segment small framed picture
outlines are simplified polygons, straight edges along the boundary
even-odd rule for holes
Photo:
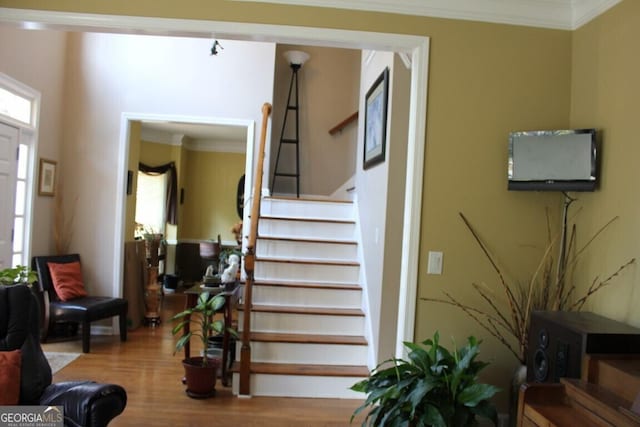
[[[388,90],[389,80],[389,68],[386,67],[367,92],[365,102],[365,115],[364,146],[363,169],[367,169],[385,161],[386,139],[387,117]]]
[[[41,158],[39,166],[39,177],[38,194],[42,196],[55,196],[56,174],[57,162]]]

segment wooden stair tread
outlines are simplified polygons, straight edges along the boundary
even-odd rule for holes
[[[355,220],[350,220],[334,218],[324,218],[308,217],[286,216],[278,216],[261,214],[260,219],[291,221],[309,222],[324,223],[350,224],[355,224]]]
[[[292,196],[291,197],[283,196],[271,196],[267,197],[264,197],[263,200],[288,201],[292,201],[315,202],[323,202],[343,204],[353,204],[353,201],[349,200],[337,199],[328,199],[308,197],[297,198]]]
[[[325,239],[306,237],[292,237],[269,235],[264,236],[260,235],[256,238],[259,240],[266,240],[285,241],[289,242],[312,243],[341,244],[352,245],[357,245],[357,242],[353,240],[343,239]]]
[[[364,378],[369,376],[369,369],[365,366],[339,365],[319,365],[297,364],[261,363],[255,363],[251,362],[251,374],[287,375],[314,376],[351,377]],[[234,362],[231,371],[236,373],[239,368],[239,362]]]
[[[256,257],[256,262],[272,262],[279,263],[300,264],[323,265],[348,266],[360,266],[359,262],[355,261],[350,261],[334,259],[320,259],[298,258],[293,259],[289,258],[266,257],[262,256],[263,257]]]
[[[364,313],[359,309],[334,308],[326,307],[293,306],[261,305],[254,304],[251,311],[254,312],[264,312],[288,314],[300,314],[323,315],[348,316],[354,316],[363,317]],[[244,305],[239,305],[237,310],[244,311]]]
[[[561,404],[532,404],[525,405],[524,412],[524,416],[539,425],[547,425],[551,427],[575,427],[576,420],[580,420],[580,427],[601,427],[601,425],[584,418],[579,410],[569,405]]]
[[[356,345],[367,345],[366,339],[362,336],[334,335],[304,334],[272,333],[260,332],[252,332],[251,337],[251,341],[268,342],[295,343],[308,344],[333,344]]]
[[[318,289],[341,290],[356,290],[358,291],[363,290],[359,284],[337,283],[307,283],[298,281],[294,282],[261,280],[257,279],[254,284],[254,286],[267,286],[282,287],[301,288]]]

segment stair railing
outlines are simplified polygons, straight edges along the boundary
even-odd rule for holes
[[[262,181],[264,166],[266,136],[268,120],[272,107],[270,103],[264,103],[262,109],[262,122],[260,144],[258,154],[252,200],[251,213],[250,229],[246,251],[244,258],[244,266],[246,275],[243,299],[244,313],[243,312],[242,341],[240,355],[239,395],[250,395],[251,347],[251,325],[252,289],[254,282],[255,258],[255,249],[257,237],[261,198]]]

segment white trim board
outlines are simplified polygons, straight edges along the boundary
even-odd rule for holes
[[[573,30],[578,28],[620,2],[622,0],[394,0],[393,2],[381,0],[230,0],[240,2],[256,2],[358,10],[453,19],[517,25],[566,30]]]
[[[106,31],[142,34],[157,34],[207,38],[214,37],[242,40],[258,40],[279,43],[403,52],[410,54],[412,63],[407,160],[406,191],[404,207],[403,242],[400,293],[396,356],[402,357],[402,341],[413,341],[416,304],[418,264],[426,126],[429,38],[420,36],[293,26],[221,22],[214,21],[86,14],[5,8],[0,8],[0,22],[10,23],[25,28],[48,28],[73,31]],[[114,295],[121,295],[123,245],[122,236],[118,236],[114,243],[114,264],[113,273]],[[116,230],[122,230],[124,223],[124,212],[125,172],[118,173],[116,213]],[[120,140],[120,167],[126,168],[128,152],[121,146],[129,135],[128,125],[122,125]],[[151,119],[130,113],[123,113],[122,122],[127,124],[129,119]],[[254,139],[254,126],[247,137]],[[251,177],[247,175],[247,182],[252,182]]]

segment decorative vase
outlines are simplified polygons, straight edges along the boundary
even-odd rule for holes
[[[145,290],[145,324],[154,326],[160,324],[160,315],[162,292],[161,286],[158,282],[158,266],[147,266],[148,276],[148,281]]]
[[[522,385],[526,382],[527,378],[527,368],[526,364],[521,364],[516,367],[513,373],[511,380],[510,389],[509,400],[509,426],[515,427],[517,423],[518,408],[519,392]]]
[[[149,265],[154,266],[159,266],[159,257],[160,243],[162,238],[162,234],[146,234],[145,237],[145,245],[146,257]]]
[[[196,398],[206,398],[215,396],[215,388],[217,377],[217,372],[221,364],[220,359],[214,358],[208,358],[206,366],[202,364],[203,357],[193,357],[182,360],[185,371],[185,382],[187,387],[186,392],[189,397]]]

